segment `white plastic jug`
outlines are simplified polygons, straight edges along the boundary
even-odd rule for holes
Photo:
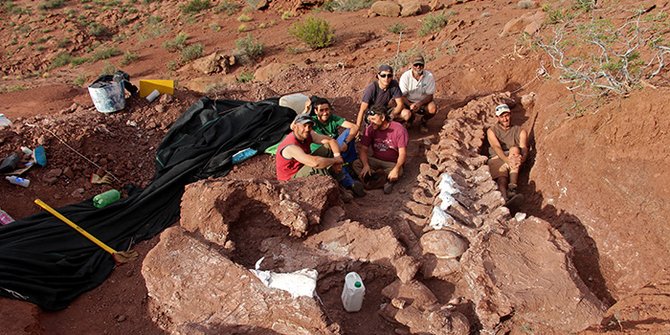
[[[309,99],[309,97],[301,93],[291,94],[282,96],[279,101],[279,106],[287,107],[293,109],[296,113],[301,114],[304,110],[305,104]]]
[[[345,277],[345,282],[341,297],[344,308],[348,312],[356,312],[360,310],[362,306],[363,299],[365,294],[365,287],[361,278],[356,272],[349,272]]]

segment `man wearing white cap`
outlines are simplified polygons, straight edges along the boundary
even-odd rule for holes
[[[519,127],[511,125],[511,111],[507,104],[500,104],[495,109],[495,114],[497,118],[497,123],[492,127],[487,130],[487,137],[489,144],[489,159],[488,163],[492,177],[497,183],[499,189],[506,201],[509,201],[517,195],[516,191],[518,180],[518,174],[520,166],[526,161],[528,154],[528,137],[527,132]]]
[[[406,126],[410,127],[414,120],[416,114],[423,114],[420,126],[420,130],[423,134],[428,132],[427,121],[436,115],[437,111],[437,107],[434,101],[433,96],[436,90],[436,85],[434,77],[432,73],[424,69],[425,65],[425,61],[423,57],[419,55],[412,60],[412,68],[403,73],[399,81],[399,85],[403,95],[402,99],[404,108],[400,114],[400,119],[406,122]]]

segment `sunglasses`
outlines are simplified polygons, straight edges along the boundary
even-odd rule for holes
[[[393,73],[389,73],[385,74],[380,73],[379,75],[378,73],[379,77],[384,78],[391,78],[393,77]]]
[[[418,67],[423,68],[424,66],[424,64],[420,64],[418,62],[417,64],[413,64],[414,67]]]

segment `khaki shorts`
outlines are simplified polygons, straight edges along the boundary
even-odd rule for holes
[[[491,175],[494,180],[500,177],[509,177],[510,169],[509,165],[497,156],[488,160],[488,163]]]

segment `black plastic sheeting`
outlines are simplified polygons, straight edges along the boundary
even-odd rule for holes
[[[62,214],[91,234],[118,251],[124,251],[133,243],[151,238],[177,221],[185,185],[200,179],[226,175],[232,167],[231,156],[238,151],[250,147],[262,152],[269,146],[278,142],[289,130],[289,126],[296,114],[293,110],[278,105],[278,99],[251,102],[202,98],[188,109],[174,124],[157,150],[156,173],[152,182],[146,189],[133,192],[128,197],[101,209],[95,208],[90,200],[57,209]],[[62,310],[79,295],[100,285],[110,274],[115,266],[112,256],[49,213],[43,212],[0,227],[0,295],[32,302],[47,310]]]

